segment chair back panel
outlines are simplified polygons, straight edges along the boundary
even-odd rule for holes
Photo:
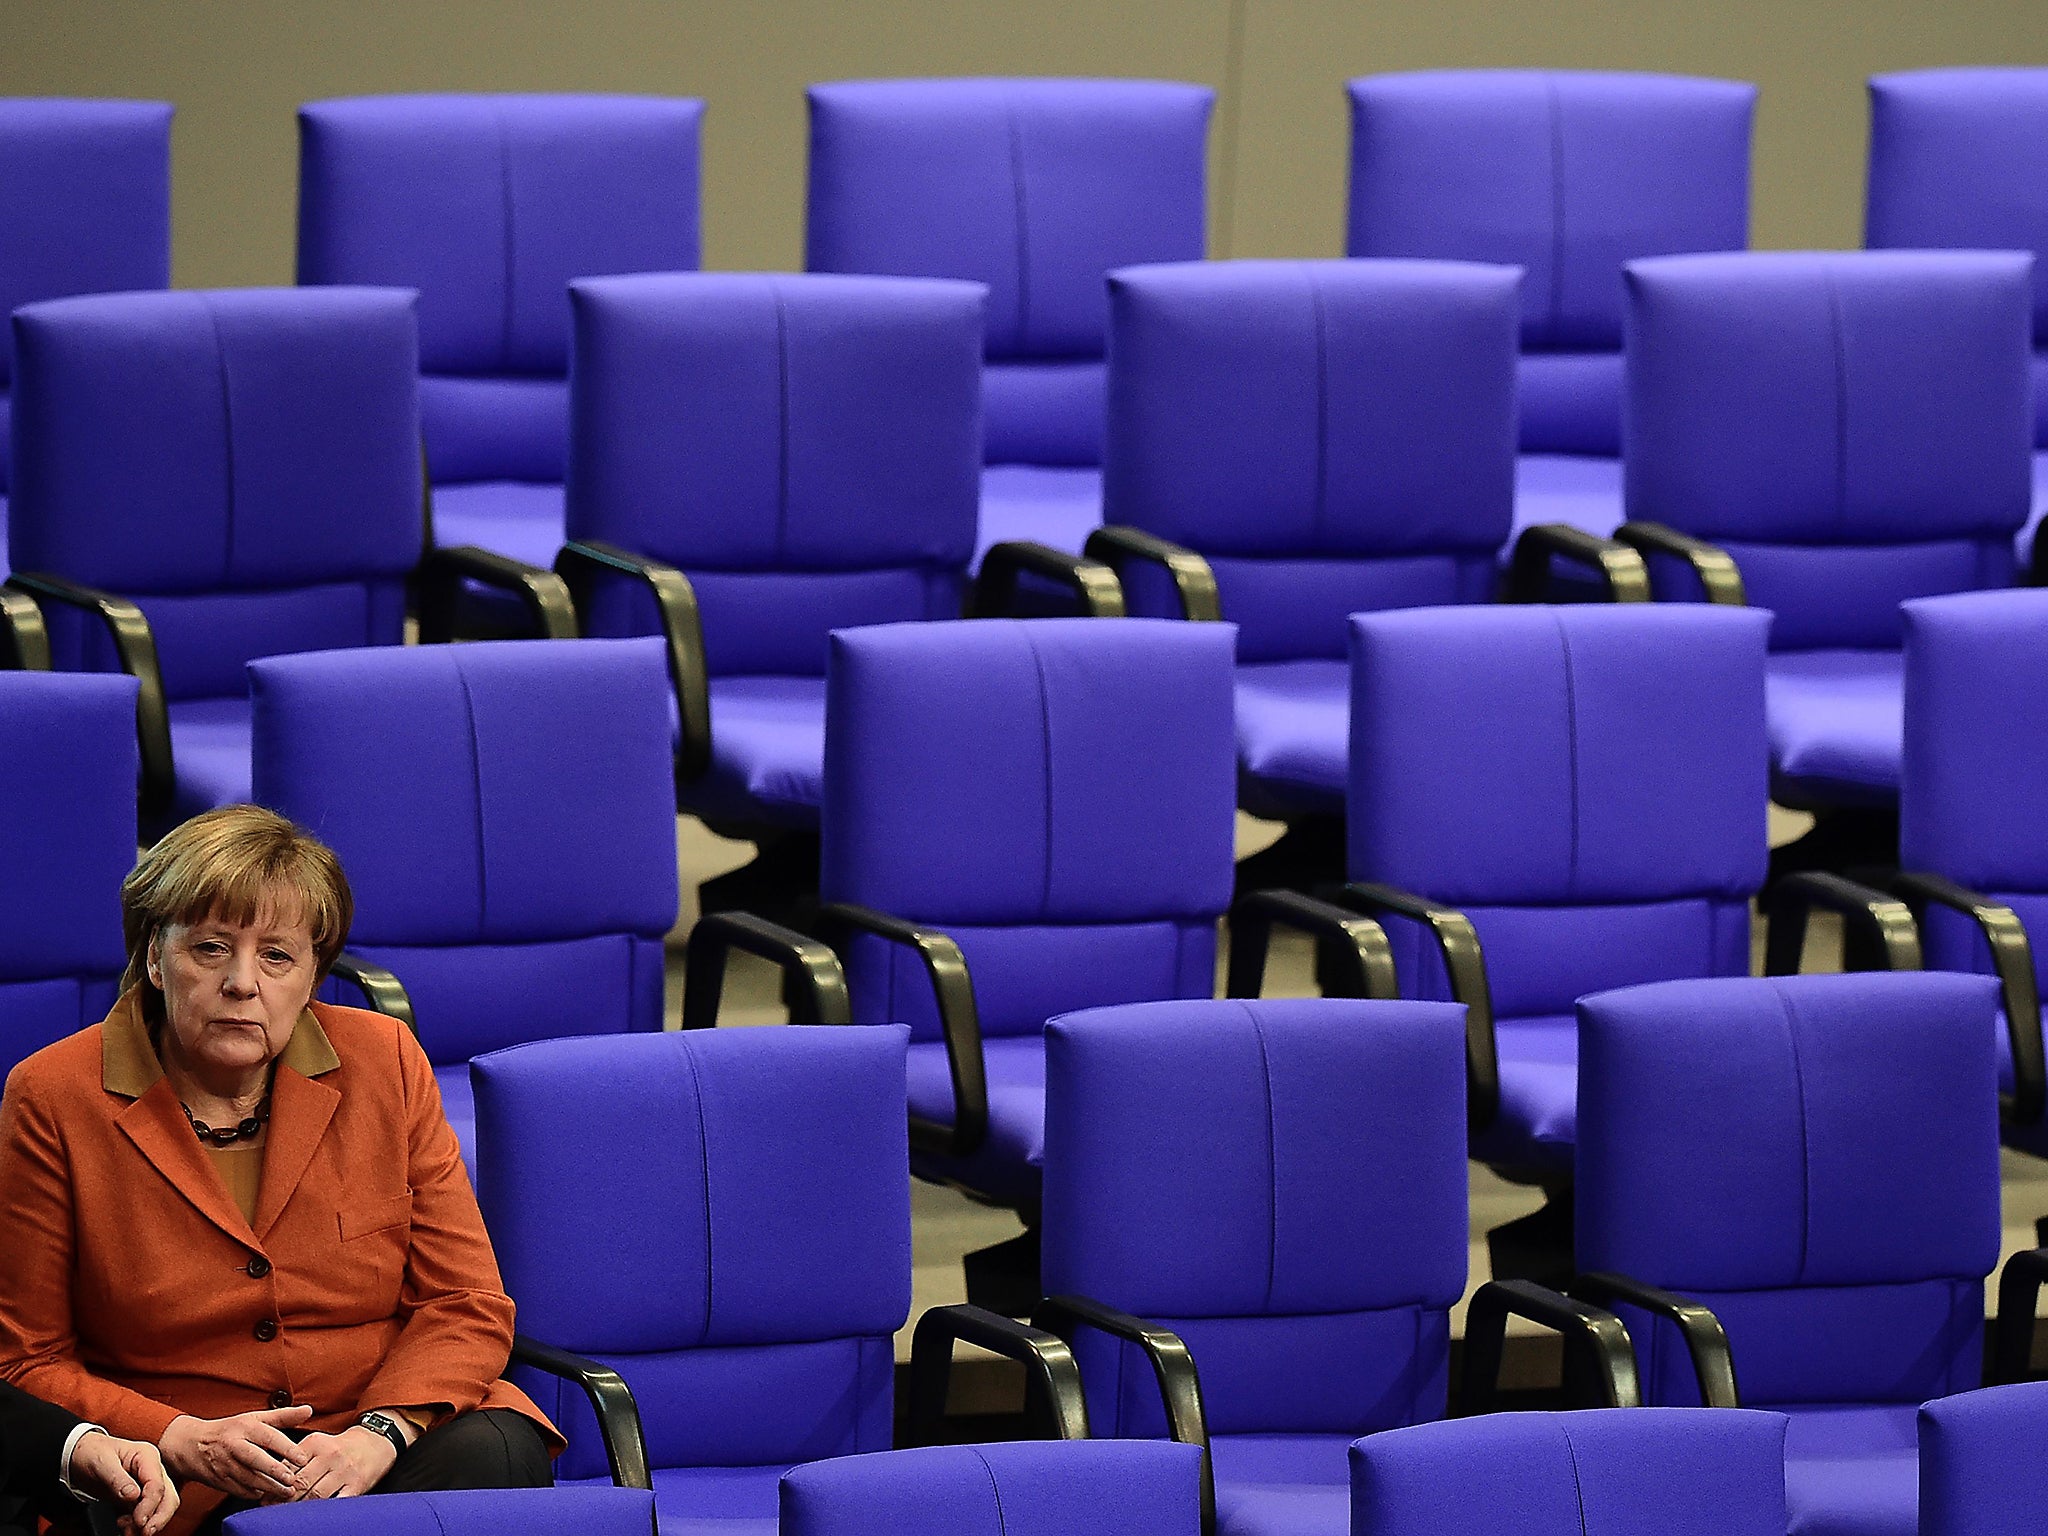
[[[987,362],[983,369],[984,457],[988,463],[1018,463],[1082,467],[1098,465],[1102,461],[1107,369],[1100,359]]]
[[[298,280],[301,284],[379,284],[419,289],[422,365],[435,373],[562,375],[568,367],[569,325],[563,290],[572,279],[613,273],[694,269],[699,263],[699,127],[704,104],[694,99],[591,95],[476,95],[366,96],[301,106]]]
[[[121,965],[118,961],[112,968],[90,977],[66,977],[27,981],[0,980],[0,1082],[19,1062],[40,1049],[104,1019],[116,999]]]
[[[1519,443],[1523,452],[1619,457],[1623,390],[1623,360],[1620,352],[1524,352],[1518,362]]]
[[[1821,649],[1898,649],[1904,637],[1902,605],[1915,599],[2011,586],[2017,574],[2012,538],[2002,533],[1987,538],[1863,545],[1819,545],[1723,541],[1721,547],[1737,561],[1751,605],[1772,612],[1771,649],[1778,652]]]
[[[1608,905],[1719,897],[1747,900],[1765,875],[1768,758],[1764,714],[1765,615],[1689,606],[1588,605],[1579,607],[1485,606],[1357,615],[1351,620],[1353,684],[1348,830],[1350,875],[1413,889],[1456,906]]]
[[[1105,521],[1141,527],[1210,556],[1351,557],[1494,552],[1508,536],[1513,501],[1515,273],[1508,269],[1435,262],[1250,262],[1185,263],[1117,272],[1110,280],[1112,347],[1104,473]]]
[[[1918,1416],[1920,1528],[1930,1536],[2022,1536],[2031,1529],[2048,1494],[2048,1461],[2041,1456],[2042,1426],[2048,1423],[2048,1383],[2026,1382],[1965,1393],[1923,1405]]]
[[[532,483],[558,483],[565,477],[568,434],[568,392],[566,379],[475,375],[427,375],[420,380],[422,418],[429,472],[435,483],[505,480]]]
[[[1344,658],[1348,616],[1357,612],[1489,602],[1494,594],[1500,569],[1493,551],[1428,554],[1362,559],[1316,559],[1215,557],[1210,560],[1224,613],[1238,626],[1240,663]],[[1176,602],[1162,584],[1162,597]]]

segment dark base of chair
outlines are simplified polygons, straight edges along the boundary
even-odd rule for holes
[[[1341,883],[1345,876],[1345,840],[1343,820],[1338,817],[1313,817],[1292,822],[1278,840],[1269,847],[1238,862],[1235,867],[1235,893],[1238,898],[1259,890],[1278,889],[1308,891]]]
[[[1575,1274],[1573,1201],[1570,1188],[1547,1191],[1545,1203],[1535,1211],[1495,1228],[1487,1233],[1491,1279],[1522,1279],[1561,1289]]]
[[[759,835],[756,858],[736,869],[701,883],[698,889],[700,913],[743,911],[804,932],[816,908],[819,872],[819,840],[815,834],[791,832]]]
[[[1768,875],[1772,881],[1791,873],[1818,871],[1845,874],[1860,870],[1897,868],[1899,816],[1895,808],[1844,807],[1817,812],[1815,824],[1804,836],[1771,851]]]
[[[1029,1225],[1020,1235],[965,1255],[962,1260],[968,1303],[1008,1316],[1022,1319],[1030,1314],[1042,1298],[1040,1275],[1040,1229]]]

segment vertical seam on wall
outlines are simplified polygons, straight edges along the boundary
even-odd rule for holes
[[[1810,1181],[1810,1142],[1802,1062],[1798,1038],[1800,1018],[1797,1009],[1782,985],[1774,985],[1772,989],[1779,1002],[1786,1024],[1792,1059],[1796,1102],[1799,1109],[1801,1165],[1800,1174],[1801,1214],[1797,1280],[1801,1285],[1806,1282],[1810,1241],[1811,1194]]]
[[[1317,414],[1316,427],[1315,489],[1312,529],[1315,550],[1321,551],[1326,517],[1329,432],[1327,338],[1326,312],[1320,282],[1311,274],[1309,284],[1315,331],[1316,385]]]
[[[778,497],[775,547],[778,563],[785,557],[788,522],[790,411],[789,366],[785,301],[781,285],[771,279],[769,284],[775,310],[778,371],[778,401],[779,423],[778,450]]]
[[[488,903],[487,848],[479,746],[473,698],[470,683],[459,659],[455,659],[456,675],[462,691],[469,741],[477,862],[478,926],[480,937],[488,935]]]
[[[1026,189],[1021,127],[1014,102],[1006,107],[1006,118],[1012,174],[1016,232],[1017,288],[1017,347],[1020,352],[1028,351],[1031,312],[1030,285],[1029,205]]]
[[[706,1342],[710,1340],[713,1312],[713,1284],[715,1273],[713,1258],[713,1229],[711,1183],[709,1174],[708,1141],[705,1123],[703,1086],[695,1056],[693,1042],[686,1039],[680,1041],[692,1081],[692,1098],[695,1105],[701,1187],[704,1213],[705,1271],[706,1285],[701,1338]]]
[[[970,1447],[982,1465],[988,1478],[995,1505],[998,1536],[1007,1536],[1007,1529],[1000,1488],[993,1470],[980,1449]]]
[[[1580,856],[1581,828],[1581,792],[1575,669],[1569,633],[1554,608],[1550,613],[1560,641],[1565,687],[1566,719],[1570,794],[1568,862],[1566,890],[1568,898],[1576,898]]]
[[[512,188],[510,135],[501,106],[494,110],[498,138],[503,228],[504,236],[499,367],[509,369],[512,356],[513,319],[516,271],[516,242],[515,201]]]
[[[1265,1135],[1269,1201],[1268,1237],[1264,1311],[1271,1312],[1275,1282],[1277,1243],[1278,1187],[1272,1083],[1270,1061],[1265,1032],[1257,1010],[1240,1000],[1239,1007],[1250,1022],[1259,1048],[1262,1082],[1265,1104]]]
[[[1833,272],[1823,269],[1829,305],[1835,390],[1835,508],[1837,529],[1844,528],[1847,520],[1848,425],[1848,387],[1846,352],[1840,298]]]
[[[1586,1526],[1582,1482],[1574,1445],[1568,1428],[1561,1422],[1555,1425],[1564,1440],[1573,1477],[1575,1500],[1577,1508],[1580,1536],[1586,1536]]]
[[[225,481],[224,516],[223,579],[231,579],[235,571],[236,559],[237,492],[234,417],[226,350],[221,336],[217,312],[208,298],[200,295],[200,303],[207,316],[213,333],[222,412]]]
[[[1044,784],[1043,874],[1039,915],[1042,920],[1050,914],[1052,902],[1055,818],[1053,774],[1054,760],[1049,692],[1042,658],[1028,624],[1019,624],[1016,630],[1024,639],[1033,661],[1039,693]]]
[[[1554,78],[1546,73],[1544,77],[1547,102],[1550,136],[1551,184],[1551,262],[1548,327],[1554,343],[1563,305],[1565,200],[1564,193],[1564,160],[1561,107]]]

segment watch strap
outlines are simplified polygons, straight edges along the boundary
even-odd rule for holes
[[[391,1443],[398,1454],[402,1455],[409,1447],[403,1430],[393,1418],[381,1412],[375,1410],[362,1414],[357,1421],[359,1425],[381,1435]]]

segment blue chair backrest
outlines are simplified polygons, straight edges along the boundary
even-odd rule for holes
[[[396,643],[402,638],[405,581],[423,547],[414,298],[404,290],[336,288],[158,292],[66,298],[29,306],[15,313],[14,478],[8,528],[13,569],[46,571],[135,599],[151,623],[169,699],[245,696],[247,661],[283,652]],[[104,669],[114,663],[100,627],[65,608],[48,615],[59,667]]]
[[[1725,547],[1738,561],[1751,603],[1774,611],[1773,649],[1896,649],[1901,637],[1900,603],[1909,598],[2012,582],[2012,538],[2027,517],[2031,496],[2030,257],[2007,253],[1847,252],[1674,256],[1631,264],[1625,497],[1628,517],[1662,522]]]
[[[1174,1329],[1193,1352],[1211,1433],[1316,1432],[1359,1434],[1441,1416],[1445,1409],[1449,1309],[1465,1290],[1467,1234],[1463,1008],[1447,1004],[1303,999],[1156,1003],[1071,1013],[1048,1024],[1042,1279],[1049,1294],[1080,1293]],[[1087,1335],[1079,1344],[1093,1433],[1109,1437],[1163,1434],[1157,1389],[1140,1353]]]
[[[1104,273],[1126,264],[1200,259],[1205,253],[1206,134],[1214,93],[1206,87],[1158,81],[1070,79],[963,79],[844,82],[811,86],[806,266],[814,271],[964,278],[988,284],[986,458],[991,462],[1091,465],[1101,460],[1105,336]]]
[[[331,100],[300,108],[299,283],[408,286],[420,290],[422,400],[428,457],[434,481],[561,481],[567,437],[568,282],[576,277],[695,268],[699,263],[699,131],[703,104],[695,99],[593,95],[418,95]]]
[[[1869,81],[1871,116],[1865,242],[1872,247],[2031,250],[2037,258],[2031,332],[2036,349],[2035,442],[2048,448],[2048,247],[2048,68],[1951,68],[1877,75]]]
[[[10,872],[0,883],[0,1078],[32,1052],[103,1018],[111,1006],[125,962],[118,888],[134,862],[137,843],[136,682],[123,677],[0,670],[0,714],[7,748],[0,752],[0,868]]]
[[[1690,975],[1747,975],[1750,961],[1750,900],[1766,876],[1768,775],[1764,682],[1766,615],[1693,605],[1589,605],[1573,607],[1493,606],[1360,615],[1352,620],[1352,739],[1347,809],[1350,878],[1389,883],[1462,909],[1475,923],[1484,951],[1498,1016],[1568,1016],[1578,995],[1616,985]],[[1426,929],[1390,918],[1397,965],[1409,995],[1448,997],[1447,982]]]
[[[1134,525],[1203,553],[1215,571],[1225,615],[1239,625],[1243,661],[1342,656],[1345,615],[1362,609],[1487,600],[1492,595],[1498,550],[1509,534],[1514,499],[1515,273],[1507,268],[1440,262],[1241,261],[1121,270],[1110,278],[1112,346],[1104,484],[1105,521]]]
[[[904,1132],[905,1032],[899,1028],[837,1029],[766,1027],[541,1042],[490,1054],[473,1062],[481,1200],[508,1292],[518,1304],[521,1332],[615,1366],[636,1394],[652,1467],[777,1465],[888,1448],[892,1432],[893,1335],[909,1314],[911,1271],[908,1152]],[[568,1437],[558,1477],[603,1477],[607,1468],[595,1424],[576,1386],[516,1370],[514,1375]]]
[[[655,1518],[652,1492],[612,1487],[584,1487],[383,1494],[373,1501],[352,1499],[297,1503],[245,1510],[230,1517],[223,1528],[232,1536],[652,1536]]]
[[[252,663],[254,795],[333,846],[348,871],[357,907],[350,948],[393,970],[408,988],[428,1055],[443,1065],[524,1040],[662,1027],[664,935],[677,919],[678,887],[673,845],[675,806],[664,653],[658,640],[570,642],[529,641],[315,653]]]
[[[2000,1251],[1995,984],[1985,977],[1910,972],[1671,982],[1594,995],[1581,1001],[1575,1239],[1580,1270],[1617,1270],[1708,1304],[1727,1329],[1742,1397],[1747,1404],[1912,1403],[1972,1386],[1980,1379],[1985,1279]],[[1625,1308],[1649,1402],[1690,1406],[1698,1400],[1687,1353],[1673,1326]]]
[[[2036,1529],[2048,1494],[2048,1382],[2026,1382],[1961,1393],[1924,1404],[1918,1413],[1920,1530],[1927,1536],[2021,1536]]]
[[[1580,71],[1461,70],[1366,77],[1348,83],[1352,128],[1348,255],[1463,259],[1521,266],[1525,274],[1521,295],[1520,440],[1523,451],[1614,455],[1620,452],[1624,261],[1669,253],[1741,249],[1748,244],[1751,126],[1757,89],[1748,83],[1647,74]]]
[[[793,1468],[780,1481],[781,1536],[1000,1536],[1199,1536],[1200,1452],[1187,1445],[1086,1440],[927,1447],[845,1458]]]
[[[567,519],[570,538],[604,540],[685,569],[698,596],[711,674],[823,675],[828,631],[840,626],[957,616],[978,513],[981,288],[963,282],[805,275],[707,274],[599,279],[571,285],[576,330]],[[588,618],[591,633],[649,633],[654,619],[637,592],[605,590]]]
[[[1780,1536],[1788,1527],[1784,1467],[1785,1418],[1775,1413],[1723,1409],[1631,1408],[1571,1412],[1494,1414],[1405,1428],[1360,1440],[1350,1452],[1354,1536],[1454,1536],[1482,1530],[1500,1536]]]
[[[1232,730],[1232,629],[1152,620],[1051,619],[884,626],[836,632],[827,684],[821,894],[943,930],[957,941],[971,969],[983,1035],[1037,1035],[1052,1014],[1096,1004],[1213,995],[1217,920],[1230,903],[1236,786]],[[930,984],[915,953],[863,937],[849,955],[856,1018],[908,1022],[919,1040],[938,1038]]]
[[[152,289],[168,286],[170,262],[170,134],[173,109],[169,103],[55,98],[0,98],[0,315],[36,301],[85,293]],[[8,484],[7,390],[12,378],[11,345],[0,342],[0,495]]]

